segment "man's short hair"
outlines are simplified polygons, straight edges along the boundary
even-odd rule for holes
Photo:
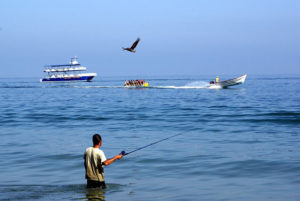
[[[100,135],[98,134],[94,134],[93,137],[93,143],[94,145],[98,145],[101,140],[102,142],[102,139]]]

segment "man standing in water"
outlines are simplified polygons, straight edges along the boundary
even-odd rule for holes
[[[95,188],[100,187],[104,189],[106,187],[104,179],[104,174],[103,165],[107,166],[114,162],[115,160],[119,160],[124,156],[121,154],[119,154],[110,159],[106,159],[104,152],[100,149],[102,142],[101,136],[99,134],[95,134],[94,136],[93,134],[93,147],[91,147],[87,148],[84,154],[84,163],[86,175],[87,183],[87,188]]]

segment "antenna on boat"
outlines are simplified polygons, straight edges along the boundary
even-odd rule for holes
[[[78,57],[77,56],[73,56],[75,57],[71,58],[71,60],[70,64],[74,64],[72,65],[77,64],[78,64],[78,59],[77,61]]]

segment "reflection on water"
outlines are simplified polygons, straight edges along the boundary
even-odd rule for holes
[[[118,184],[107,184],[107,189],[97,188],[86,188],[86,184],[82,184],[78,185],[0,185],[0,200],[84,200],[91,201],[98,200],[105,201],[105,195],[108,195],[122,191],[122,185]]]
[[[87,188],[86,191],[86,196],[87,200],[91,201],[98,200],[104,201],[105,199],[105,195],[104,197],[105,191],[101,188]]]

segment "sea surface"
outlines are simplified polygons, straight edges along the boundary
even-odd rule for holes
[[[245,84],[226,89],[207,89],[209,81],[215,77],[207,76],[142,77],[150,82],[150,88],[140,89],[130,89],[122,87],[125,79],[137,79],[137,77],[98,77],[92,82],[56,83],[40,83],[38,78],[0,78],[0,200],[99,200],[116,201],[120,200],[147,201],[159,200],[164,201],[204,200],[211,201],[300,201],[300,75],[248,75]],[[86,148],[92,145],[92,136],[95,132],[101,134],[103,141],[102,149],[108,158],[117,154],[124,150],[128,152],[176,134],[180,134],[169,139],[140,150],[126,156],[122,159],[105,168],[105,177],[108,188],[104,190],[95,189],[89,190],[85,188],[86,181],[84,176],[83,155]],[[222,75],[220,79],[232,78],[240,75]]]

